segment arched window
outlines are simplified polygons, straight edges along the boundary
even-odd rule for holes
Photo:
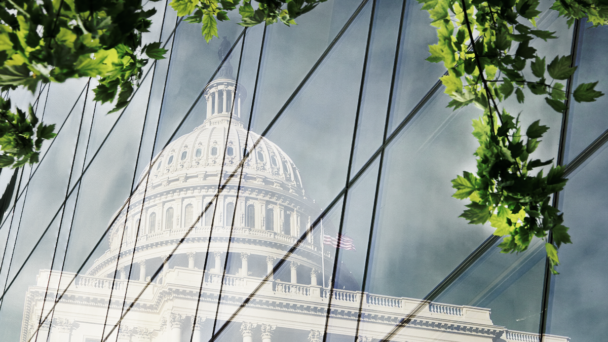
[[[172,230],[173,228],[173,218],[174,212],[173,208],[169,208],[166,210],[165,219],[165,230]]]
[[[218,150],[217,147],[212,147],[211,151],[211,155],[214,156],[216,156],[218,154]]]
[[[170,156],[167,163],[169,165],[171,165],[173,160],[173,156]]]
[[[207,226],[211,226],[213,218],[213,214],[214,208],[213,204],[210,202],[204,207],[207,208],[204,214],[205,218],[205,225]]]
[[[201,148],[198,148],[195,153],[195,157],[197,158],[201,157],[202,153],[202,152]]]
[[[286,162],[284,160],[283,163],[283,169],[285,176],[287,180],[291,180],[291,175],[290,170]]]
[[[271,161],[272,165],[276,167],[278,166],[277,159],[276,160],[275,156],[271,156]]]
[[[284,212],[283,233],[286,235],[291,235],[291,212],[287,211],[284,211]]]
[[[264,162],[264,154],[260,151],[258,151],[257,154],[258,159],[260,162]]]
[[[232,226],[233,222],[234,212],[234,203],[231,202],[226,205],[226,210],[225,215],[226,226]]]
[[[187,151],[183,151],[181,155],[181,160],[185,160],[187,156]]]
[[[271,231],[275,230],[274,229],[274,212],[272,208],[268,208],[266,209],[265,220],[265,229]]]
[[[149,216],[148,221],[148,232],[150,233],[154,233],[156,229],[156,215],[155,213],[151,213]]]
[[[246,214],[246,224],[248,228],[255,228],[255,208],[253,204],[249,204],[247,207]]]
[[[157,166],[156,170],[159,170],[162,164],[162,161],[159,161]]]
[[[231,111],[232,109],[232,91],[228,90],[227,93],[227,106],[226,111]]]
[[[249,152],[247,148],[244,148],[243,151],[243,158],[249,157],[248,156]]]
[[[187,204],[184,211],[184,225],[187,229],[188,228],[192,225],[193,221],[193,205],[191,204]]]
[[[232,147],[228,147],[227,150],[227,155],[229,156],[233,156],[234,152],[233,153],[233,149]]]

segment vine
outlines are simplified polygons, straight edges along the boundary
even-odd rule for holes
[[[557,38],[554,32],[537,29],[536,19],[540,13],[538,0],[418,0],[429,13],[438,36],[438,44],[429,46],[430,57],[426,60],[436,63],[442,62],[448,71],[441,79],[446,92],[452,99],[448,106],[457,109],[473,104],[483,111],[482,117],[473,121],[473,135],[480,144],[474,154],[477,160],[477,173],[464,172],[452,181],[455,198],[471,200],[461,216],[473,224],[489,223],[495,228],[494,235],[504,237],[499,246],[503,253],[523,252],[528,248],[533,237],[543,238],[551,271],[556,274],[555,266],[559,264],[558,247],[571,241],[562,213],[551,205],[551,196],[562,190],[567,182],[563,166],[551,166],[545,176],[543,167],[552,164],[552,160],[541,161],[532,157],[548,128],[536,120],[523,131],[519,115],[513,116],[501,104],[514,93],[518,102],[523,103],[525,99],[523,89],[528,88],[533,95],[545,95],[545,101],[555,112],[564,113],[566,96],[564,83],[576,70],[570,56],[556,56],[547,66],[545,57],[541,58],[530,42],[535,38],[546,40]],[[605,24],[608,16],[608,6],[597,3],[560,0],[551,7],[567,18],[569,26],[577,19],[586,16],[596,25]],[[594,89],[598,82],[580,84],[572,94],[576,102],[592,102],[604,94]],[[523,76],[528,62],[535,80],[528,80]],[[547,74],[551,81],[547,82]]]

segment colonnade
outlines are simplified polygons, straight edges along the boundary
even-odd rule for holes
[[[249,259],[251,255],[248,251],[240,253],[241,265],[241,269],[236,275],[245,277],[249,276]],[[214,265],[209,273],[220,274],[224,272],[222,265],[222,260],[225,252],[213,252],[214,261]],[[290,270],[290,274],[291,278],[290,283],[294,284],[298,284],[298,270],[302,265],[294,260],[288,263]],[[149,281],[150,277],[146,275],[147,270],[146,263],[146,259],[134,262],[139,266],[139,275],[138,280],[142,282]],[[273,270],[276,262],[276,258],[271,256],[266,256],[266,274],[269,275],[268,280],[274,280]],[[191,269],[195,269],[195,252],[186,252],[188,268]],[[315,268],[311,268],[310,279],[310,285],[314,286],[318,285],[318,279],[317,277],[319,270]],[[118,273],[119,279],[126,280],[129,269],[129,265],[119,267]],[[169,270],[169,263],[167,260],[163,265],[162,279],[164,279],[166,274]],[[164,256],[160,258],[164,260],[168,257]]]

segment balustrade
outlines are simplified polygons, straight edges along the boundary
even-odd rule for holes
[[[536,334],[516,331],[506,331],[505,338],[508,342],[540,342],[540,337]]]
[[[436,313],[450,315],[462,316],[462,309],[461,307],[443,304],[430,303],[429,306],[429,311],[433,313]]]

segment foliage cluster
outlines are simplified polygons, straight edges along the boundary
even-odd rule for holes
[[[254,9],[250,0],[172,0],[171,5],[177,12],[177,16],[188,16],[185,20],[191,23],[202,23],[202,34],[208,43],[214,36],[218,37],[217,20],[222,21],[229,20],[228,12],[236,9],[237,7],[242,20],[239,24],[245,27],[249,27],[264,23],[267,25],[275,23],[280,21],[288,26],[296,24],[294,19],[314,9],[319,4],[328,0],[256,0],[258,3],[258,8]]]
[[[536,20],[540,13],[538,0],[418,0],[429,13],[438,35],[438,43],[429,47],[430,55],[427,60],[434,63],[443,62],[448,72],[441,79],[447,94],[453,99],[448,106],[457,109],[472,104],[484,111],[480,119],[473,121],[473,134],[480,144],[474,154],[478,160],[476,174],[465,172],[452,181],[456,198],[471,200],[462,216],[472,224],[483,224],[489,220],[497,236],[505,236],[499,246],[504,253],[520,252],[527,249],[533,237],[543,238],[552,272],[557,273],[554,267],[559,263],[557,250],[562,244],[571,242],[567,227],[563,225],[563,215],[551,205],[552,195],[562,190],[566,183],[563,166],[551,166],[547,173],[541,168],[550,164],[552,160],[543,161],[532,158],[532,154],[538,147],[542,136],[549,129],[537,120],[524,130],[521,126],[520,115],[513,116],[500,104],[514,94],[518,102],[523,103],[525,97],[523,89],[527,88],[534,95],[545,96],[546,103],[559,114],[566,109],[566,95],[564,82],[576,71],[570,56],[557,56],[547,65],[546,61],[530,43],[535,38],[547,40],[556,38],[555,33],[536,28]],[[559,0],[553,7],[571,23],[577,18],[586,15],[597,24],[603,24],[608,16],[608,4]],[[594,89],[597,82],[580,84],[573,93],[574,100],[580,102],[592,102],[604,94]],[[547,235],[552,232],[552,239]]]
[[[0,87],[4,91],[22,86],[33,92],[42,84],[52,82],[63,82],[70,78],[99,77],[99,83],[95,90],[95,100],[102,102],[116,101],[114,112],[126,106],[133,92],[134,85],[142,76],[143,67],[148,63],[148,58],[161,59],[165,51],[158,42],[142,45],[142,34],[151,27],[150,17],[156,13],[155,9],[144,10],[141,0],[2,0],[0,4]],[[29,156],[27,161],[36,163],[38,146],[43,140],[52,138],[53,126],[35,126],[37,120],[29,120],[19,108],[14,115],[10,110],[10,105],[7,101],[0,107],[0,127],[10,127],[0,130],[0,143],[4,152],[1,167],[23,165],[25,156]],[[35,143],[28,142],[33,135],[36,131]],[[15,160],[14,164],[10,163],[10,158]]]

